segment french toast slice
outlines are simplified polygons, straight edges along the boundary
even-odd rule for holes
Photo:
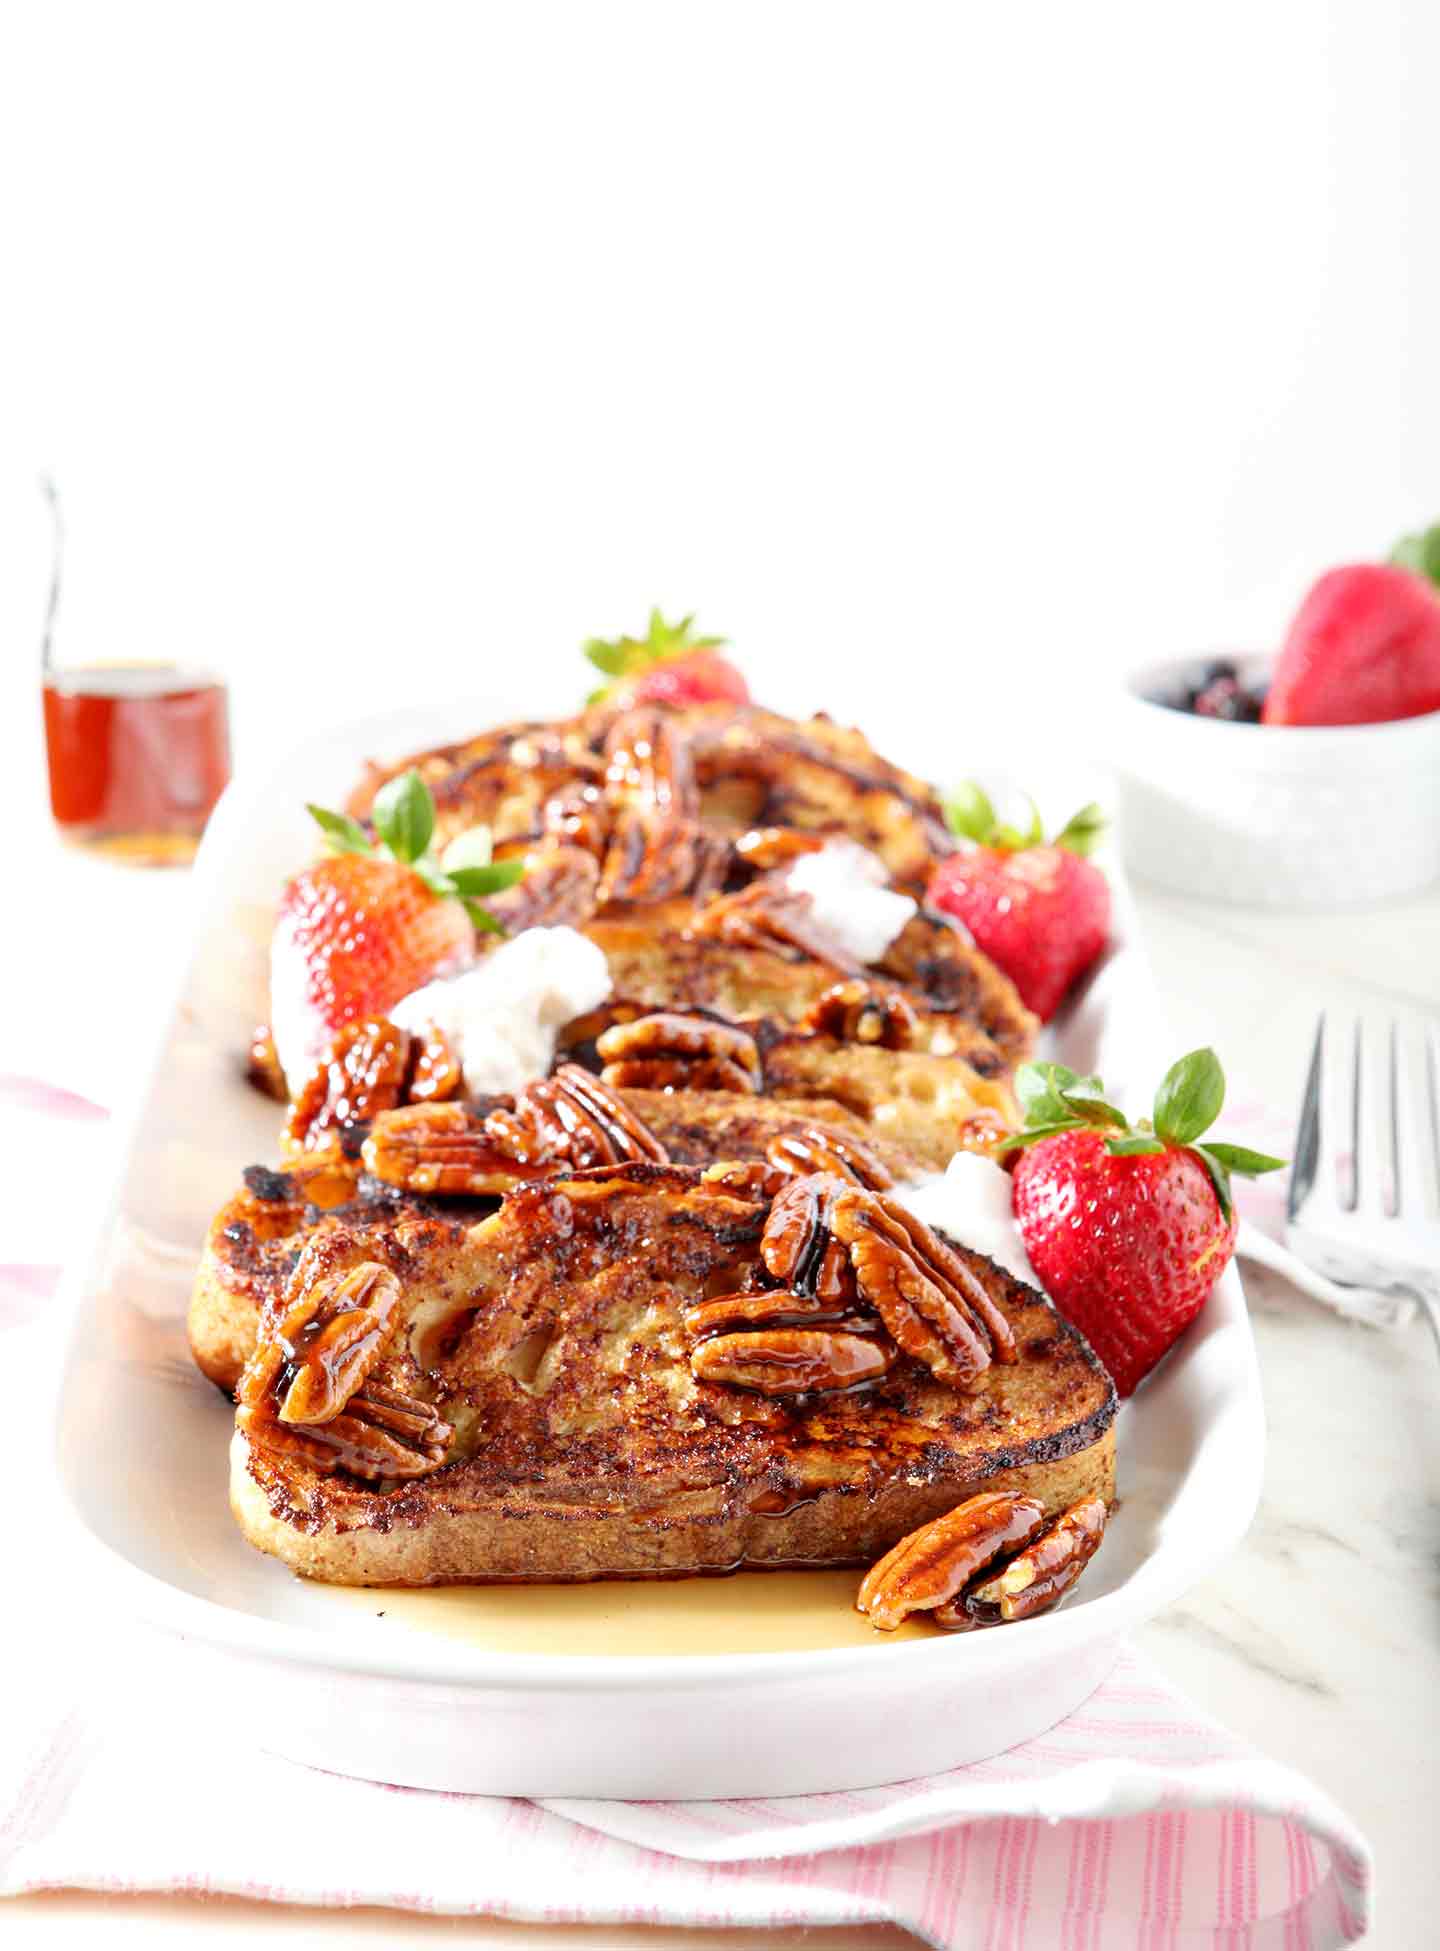
[[[203,1373],[225,1391],[232,1392],[254,1349],[262,1311],[274,1308],[310,1235],[327,1223],[366,1232],[408,1217],[474,1215],[483,1208],[474,1200],[433,1199],[380,1181],[364,1171],[354,1138],[345,1151],[336,1144],[320,1154],[298,1156],[279,1171],[255,1165],[212,1221],[192,1289],[187,1326],[192,1355]],[[690,1090],[626,1090],[622,1099],[648,1127],[675,1165],[704,1166],[721,1159],[763,1160],[775,1141],[815,1134],[831,1142],[860,1141],[895,1182],[914,1179],[928,1162],[889,1137],[869,1131],[862,1119],[835,1102],[798,1096],[785,1099]]]
[[[948,1248],[990,1327],[992,1358],[962,1381],[947,1381],[863,1317],[864,1285],[828,1317],[807,1303],[820,1338],[882,1350],[863,1385],[771,1394],[761,1366],[744,1386],[697,1372],[700,1329],[724,1296],[730,1309],[801,1307],[798,1296],[763,1286],[779,1200],[759,1167],[697,1169],[642,1163],[559,1176],[509,1193],[496,1213],[471,1225],[420,1212],[377,1225],[326,1222],[307,1243],[241,1383],[231,1474],[231,1506],[247,1539],[304,1575],[347,1584],[564,1580],[869,1563],[903,1535],[983,1488],[1023,1490],[1055,1512],[1089,1496],[1113,1497],[1115,1391],[1088,1347],[1043,1298],[977,1254]]]

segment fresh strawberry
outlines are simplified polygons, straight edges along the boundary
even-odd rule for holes
[[[519,881],[522,862],[491,863],[488,833],[480,828],[458,837],[438,862],[429,851],[434,829],[434,801],[418,772],[413,769],[381,788],[371,809],[375,840],[351,817],[309,806],[332,852],[290,879],[282,894],[271,949],[271,1022],[276,1051],[293,1097],[343,1024],[368,1016],[379,1016],[446,967],[463,963],[473,951],[475,928],[499,929],[478,898]]]
[[[1027,1006],[1048,1022],[1078,978],[1099,958],[1109,939],[1112,900],[1104,873],[1086,857],[1105,824],[1099,808],[1089,804],[1048,844],[1036,811],[1026,834],[998,822],[990,799],[972,782],[959,790],[946,808],[951,828],[967,843],[938,866],[927,889],[927,903],[963,921],[978,946],[1012,978]]]
[[[728,640],[718,637],[699,637],[692,635],[693,614],[667,625],[658,608],[652,609],[645,638],[623,636],[615,640],[590,639],[584,646],[586,656],[612,681],[591,694],[588,702],[654,703],[678,707],[714,702],[750,703],[750,694],[743,675],[729,659],[719,653]]]
[[[1387,722],[1440,710],[1440,593],[1426,577],[1397,560],[1387,564],[1363,563],[1336,568],[1320,578],[1305,597],[1291,625],[1263,709],[1262,722],[1268,725],[1343,725]],[[1406,561],[1424,561],[1424,538],[1410,538],[1397,554],[1416,544]]]
[[[1017,1073],[1016,1088],[1027,1115],[1026,1128],[1013,1143],[1024,1149],[1014,1172],[1014,1212],[1037,1277],[1062,1313],[1084,1334],[1110,1371],[1120,1395],[1129,1396],[1198,1313],[1234,1251],[1236,1228],[1230,1174],[1253,1176],[1281,1168],[1283,1161],[1235,1145],[1201,1140],[1224,1105],[1224,1076],[1214,1052],[1204,1048],[1181,1059],[1167,1074],[1156,1095],[1152,1118],[1134,1126],[1105,1099],[1102,1082],[1051,1063],[1025,1066]]]

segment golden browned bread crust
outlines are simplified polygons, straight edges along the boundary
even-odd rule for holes
[[[496,1215],[468,1228],[431,1217],[410,1216],[380,1231],[322,1224],[306,1248],[292,1294],[375,1263],[394,1277],[403,1311],[401,1335],[371,1380],[442,1417],[450,1433],[442,1466],[389,1488],[318,1470],[273,1427],[262,1442],[239,1436],[232,1458],[232,1506],[250,1541],[310,1576],[361,1583],[646,1576],[757,1565],[860,1563],[984,1484],[1022,1485],[1056,1510],[1086,1494],[1112,1495],[1114,1389],[1086,1345],[1042,1297],[974,1253],[959,1252],[1012,1329],[1019,1359],[987,1367],[967,1390],[949,1386],[906,1355],[867,1389],[777,1398],[695,1377],[686,1308],[737,1285],[754,1266],[769,1204],[758,1192],[672,1166],[639,1165],[556,1178],[509,1195]]]

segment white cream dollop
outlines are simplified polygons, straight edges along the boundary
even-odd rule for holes
[[[547,1074],[554,1056],[557,1032],[568,1021],[607,1000],[613,987],[604,952],[576,929],[562,926],[529,928],[500,945],[473,968],[450,979],[430,982],[387,1012],[394,1024],[417,1034],[433,1024],[460,1054],[467,1093],[473,1096],[506,1095]]]
[[[1012,1176],[989,1158],[963,1150],[953,1156],[944,1174],[898,1186],[895,1195],[903,1205],[928,1225],[942,1231],[957,1242],[983,1254],[1032,1286],[1039,1286],[1014,1217]]]
[[[886,866],[873,852],[850,840],[829,840],[822,848],[800,856],[785,876],[786,887],[809,896],[815,921],[857,961],[868,964],[878,961],[917,911],[916,901],[889,888]]]

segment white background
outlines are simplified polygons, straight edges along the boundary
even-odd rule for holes
[[[537,706],[560,704],[583,686],[577,641],[636,623],[657,600],[733,634],[758,689],[779,704],[827,705],[884,733],[921,709],[937,766],[1091,730],[1106,678],[1131,660],[1199,645],[1272,643],[1312,573],[1440,513],[1440,285],[1433,219],[1440,152],[1440,12],[1418,0],[1000,7],[800,5],[47,5],[0,16],[0,739],[28,821],[38,754],[31,680],[48,548],[34,472],[54,468],[69,506],[72,545],[61,649],[72,658],[150,654],[219,663],[233,678],[242,757],[279,730],[449,688],[482,689],[497,665],[531,667]]]

